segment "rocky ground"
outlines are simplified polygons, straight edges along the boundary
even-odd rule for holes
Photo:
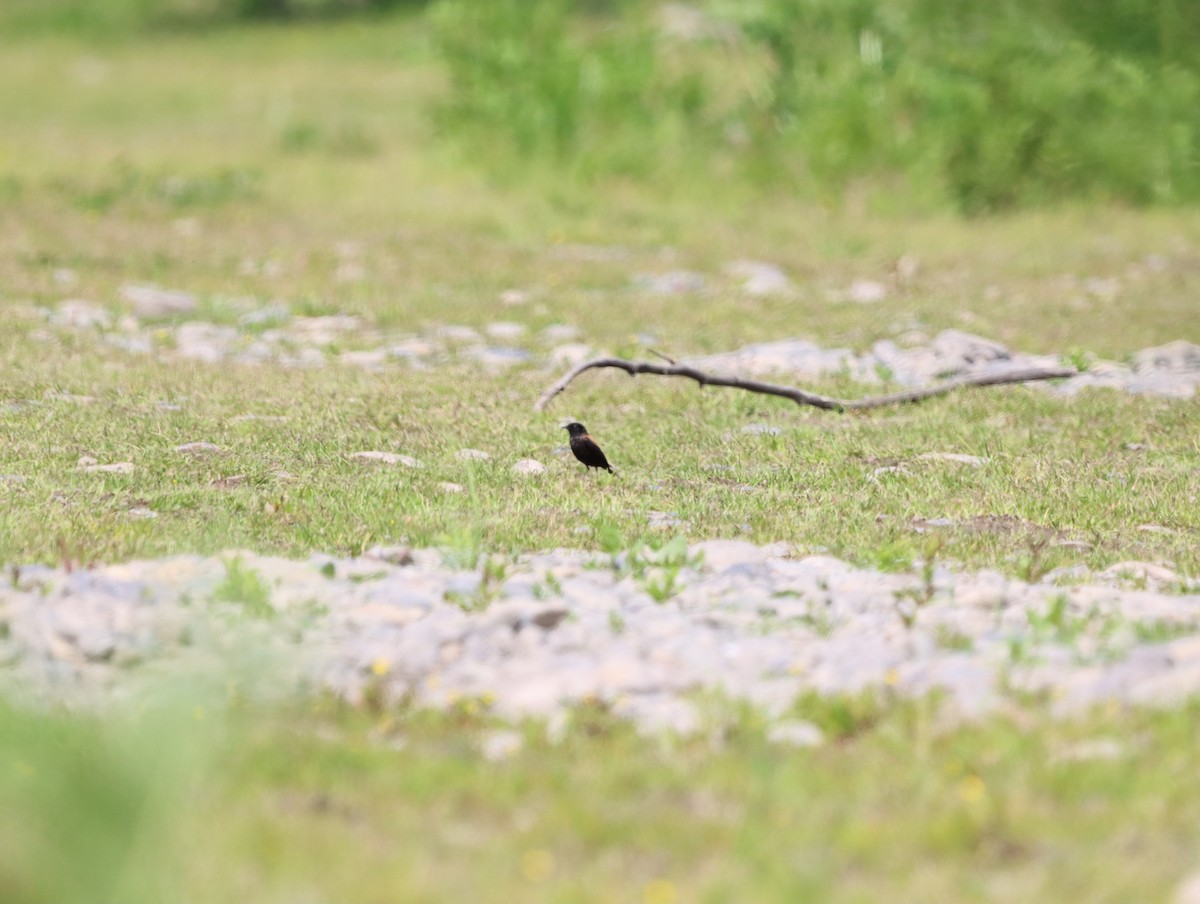
[[[1200,692],[1200,590],[1163,567],[1131,561],[1095,574],[1052,573],[1032,585],[991,572],[953,573],[939,566],[916,574],[881,573],[822,556],[792,558],[784,545],[760,547],[741,541],[708,541],[691,547],[608,555],[562,550],[456,569],[433,550],[376,549],[363,558],[296,561],[233,552],[217,557],[182,556],[72,571],[41,566],[11,570],[0,594],[0,661],[4,682],[23,697],[83,705],[102,702],[167,675],[244,674],[246,662],[265,663],[254,679],[275,694],[330,692],[356,704],[369,699],[442,708],[469,702],[510,718],[533,716],[559,726],[569,704],[596,700],[648,730],[700,730],[705,697],[748,701],[772,718],[777,739],[798,744],[820,743],[819,731],[786,715],[799,694],[874,691],[904,696],[941,692],[951,713],[973,718],[1036,694],[1064,715],[1101,703],[1165,705]]]
[[[208,363],[275,364],[290,367],[319,367],[336,364],[372,370],[406,367],[421,369],[456,360],[473,362],[492,371],[525,364],[562,369],[603,353],[569,324],[550,325],[533,335],[522,323],[499,320],[480,330],[464,325],[438,325],[421,334],[379,330],[359,317],[345,314],[297,316],[283,302],[228,301],[215,311],[189,293],[142,285],[126,285],[121,291],[121,305],[110,307],[85,299],[66,299],[51,307],[25,309],[26,317],[46,324],[33,330],[36,337],[52,343],[56,329],[94,338],[99,344],[132,353]],[[892,339],[877,341],[869,350],[825,349],[803,339],[788,339],[752,345],[729,353],[683,359],[698,367],[747,375],[790,375],[798,381],[839,373],[869,385],[889,380],[909,387],[960,375],[1063,364],[1061,357],[1015,352],[990,339],[951,329],[931,337],[920,330],[905,330]],[[1180,340],[1137,352],[1126,362],[1083,360],[1071,362],[1087,369],[1079,376],[1043,386],[1049,391],[1068,395],[1096,387],[1183,398],[1192,397],[1200,386],[1200,345]],[[741,262],[731,271],[741,283],[737,290],[751,295],[790,291],[786,275],[767,264]],[[660,294],[704,291],[707,282],[698,274],[680,271],[635,279],[638,290]],[[859,281],[846,290],[848,302],[871,303],[886,297],[886,285]],[[499,308],[528,303],[527,293],[515,289],[496,300]]]
[[[1073,571],[1028,584],[992,572],[954,573],[940,567],[909,576],[859,569],[829,557],[792,558],[784,546],[760,548],[740,541],[710,541],[685,549],[603,556],[563,550],[451,568],[437,551],[391,549],[352,561],[317,556],[298,562],[239,553],[210,558],[187,556],[78,570],[12,566],[0,594],[0,677],[23,695],[79,703],[108,699],[166,672],[226,668],[235,661],[270,659],[266,681],[283,693],[329,691],[355,703],[370,698],[442,708],[468,700],[508,717],[535,716],[556,724],[569,704],[596,700],[648,728],[689,732],[701,726],[704,692],[755,704],[776,719],[776,736],[795,743],[820,743],[816,729],[785,717],[797,695],[878,690],[902,696],[942,692],[952,712],[975,717],[1033,693],[1064,714],[1100,703],[1160,704],[1200,692],[1200,589],[1157,564],[1125,562],[1097,575]],[[462,358],[492,369],[530,362],[553,371],[598,353],[569,325],[552,326],[532,336],[521,323],[495,322],[483,330],[449,324],[420,335],[383,333],[353,315],[296,316],[283,304],[227,306],[217,323],[191,294],[130,284],[114,308],[75,298],[25,312],[34,336],[52,343],[60,330],[132,353],[208,362],[273,363],[286,366],[427,367]],[[715,370],[793,375],[799,380],[837,372],[869,384],[888,379],[908,386],[963,373],[1060,363],[1058,359],[1016,353],[988,339],[952,330],[931,337],[911,331],[857,353],[790,338],[688,362]],[[1089,362],[1087,372],[1046,389],[1069,394],[1090,386],[1189,398],[1200,385],[1200,346],[1181,341],[1141,352],[1126,363]],[[791,292],[787,277],[768,265],[742,262],[728,272],[749,295]],[[640,277],[639,290],[656,293],[705,291],[703,276],[679,272]],[[887,287],[855,283],[846,300],[872,304]],[[529,299],[515,291],[498,300],[516,307]],[[133,467],[84,461],[81,468]],[[540,462],[523,461],[515,468],[542,469]]]

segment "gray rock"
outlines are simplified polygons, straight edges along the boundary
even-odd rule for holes
[[[767,546],[759,546],[744,540],[707,540],[690,546],[689,552],[693,556],[700,558],[706,571],[714,572],[741,565],[755,565],[767,562],[771,558],[788,554],[786,544]]]
[[[529,352],[522,349],[510,347],[484,347],[476,346],[467,349],[463,354],[469,359],[490,369],[502,369],[530,361],[532,356]]]
[[[80,702],[126,691],[136,682],[203,660],[224,674],[233,649],[269,657],[279,671],[262,687],[307,692],[326,690],[359,705],[372,693],[385,701],[443,708],[479,696],[502,718],[534,716],[565,724],[565,707],[587,698],[601,700],[648,732],[695,733],[705,725],[691,695],[718,694],[749,703],[767,716],[776,743],[813,743],[818,737],[794,720],[794,702],[801,693],[850,694],[882,688],[907,696],[938,695],[946,714],[971,719],[1011,704],[1009,688],[1051,696],[1055,714],[1068,715],[1108,701],[1163,707],[1200,694],[1200,595],[1091,583],[1066,588],[1010,580],[993,572],[957,573],[941,566],[934,574],[934,597],[901,620],[898,602],[922,584],[915,576],[856,568],[829,556],[787,559],[788,548],[717,539],[690,547],[687,564],[677,570],[675,593],[660,603],[646,587],[666,572],[654,564],[634,574],[614,570],[607,555],[560,549],[506,560],[503,583],[485,582],[481,561],[464,570],[446,566],[437,550],[374,550],[359,560],[320,555],[298,562],[244,552],[216,557],[181,556],[70,572],[40,565],[21,569],[15,583],[0,583],[0,620],[9,627],[0,647],[7,677],[41,699]],[[210,602],[227,582],[234,558],[266,588],[273,619],[261,621],[242,603]],[[1168,642],[1143,643],[1132,625],[1140,621],[1172,628]],[[1067,595],[1066,632],[1046,620],[1054,599]]]
[[[123,300],[130,304],[138,317],[154,319],[190,314],[197,310],[198,304],[196,297],[190,293],[163,289],[149,285],[128,284],[121,287],[120,293]]]
[[[98,400],[96,397],[88,395],[82,395],[64,392],[52,392],[47,394],[47,398],[54,401],[58,401],[67,402],[84,405],[90,405],[95,404]]]
[[[1200,662],[1200,634],[1180,638],[1167,644],[1168,655],[1173,663],[1177,665],[1192,665]]]
[[[386,626],[402,626],[407,625],[427,615],[427,607],[422,605],[409,605],[389,594],[382,593],[380,588],[372,588],[369,597],[388,596],[387,602],[369,602],[341,612],[341,619],[350,627],[366,630],[377,630]]]
[[[1169,372],[1156,372],[1137,376],[1127,381],[1123,386],[1116,387],[1137,395],[1153,395],[1184,399],[1190,399],[1195,395],[1200,384],[1200,374],[1173,374]]]
[[[821,746],[825,740],[823,732],[815,725],[810,722],[799,720],[787,720],[776,723],[768,729],[767,738],[769,742],[799,748],[808,748]]]
[[[524,736],[515,730],[500,729],[488,732],[480,741],[480,750],[484,758],[490,762],[497,762],[509,759],[521,751],[524,745]]]
[[[88,473],[95,473],[132,474],[135,468],[133,462],[121,462],[101,464],[92,456],[82,456],[77,463],[78,469]]]
[[[242,314],[238,319],[239,326],[244,327],[277,326],[284,324],[290,318],[291,314],[289,307],[283,302],[275,301],[267,305],[255,308]]]
[[[932,345],[934,353],[948,365],[964,370],[998,361],[1008,361],[1013,357],[1008,349],[1001,343],[975,335],[952,329],[942,331],[936,336]]]
[[[461,325],[446,325],[435,329],[435,335],[443,339],[458,343],[475,344],[483,341],[480,333],[472,327]]]
[[[287,362],[292,366],[303,368],[319,368],[324,366],[325,362],[325,355],[319,348],[308,347],[301,348],[296,356]]]
[[[145,335],[123,335],[114,333],[105,336],[104,341],[111,346],[133,354],[149,354],[153,349],[154,345],[152,339]]]
[[[94,302],[78,299],[68,299],[59,303],[50,318],[51,322],[57,325],[79,330],[92,329],[108,329],[112,324],[112,317],[108,310]]]
[[[396,565],[406,566],[414,563],[413,551],[407,546],[385,546],[375,545],[366,551],[365,556]]]
[[[1159,585],[1176,585],[1181,583],[1181,578],[1177,573],[1168,568],[1154,563],[1138,561],[1124,561],[1108,567],[1099,574],[1100,578],[1115,582],[1154,584]]]
[[[388,354],[393,357],[409,361],[411,363],[418,363],[437,354],[440,350],[440,346],[426,339],[416,338],[409,338],[394,343],[388,349]]]
[[[379,462],[385,464],[396,464],[400,462],[400,457],[398,454],[375,450],[368,450],[350,453],[348,457],[354,460],[362,461]]]
[[[546,467],[539,461],[532,459],[523,459],[513,463],[512,470],[516,473],[522,475],[535,475],[545,473]]]
[[[352,460],[368,462],[376,462],[389,465],[400,465],[405,467],[416,468],[421,467],[421,463],[416,459],[410,456],[382,451],[374,450],[367,450],[353,453],[348,456]]]
[[[566,324],[553,324],[544,328],[541,332],[541,338],[545,343],[555,344],[569,342],[578,338],[580,334],[579,328],[575,326]]]
[[[502,340],[514,340],[526,334],[527,328],[524,324],[513,322],[495,322],[485,326],[485,332],[492,338]]]
[[[517,289],[508,289],[500,293],[499,300],[502,305],[512,307],[526,304],[530,299],[531,295],[528,291]]]
[[[1200,870],[1197,870],[1184,878],[1176,888],[1172,898],[1172,904],[1200,904]]]
[[[760,262],[743,260],[733,262],[726,267],[726,272],[731,276],[740,280],[743,291],[749,295],[757,297],[772,296],[786,296],[794,293],[795,288],[792,282],[780,268],[772,264]]]
[[[574,366],[589,358],[592,353],[591,346],[585,343],[576,342],[561,344],[553,348],[550,353],[550,362],[557,366]]]
[[[1140,374],[1156,371],[1174,374],[1200,374],[1200,345],[1182,340],[1176,340],[1163,345],[1142,350],[1134,356],[1134,372]]]
[[[195,455],[204,455],[221,453],[223,450],[218,445],[204,441],[195,441],[176,446],[173,450],[179,453]]]
[[[1152,675],[1134,684],[1127,692],[1127,697],[1131,702],[1149,704],[1159,706],[1174,706],[1200,697],[1200,663],[1188,663],[1167,671]]]
[[[381,371],[387,363],[389,358],[389,351],[385,349],[371,349],[369,350],[350,350],[341,352],[338,356],[338,362],[344,365],[359,368],[370,371]]]
[[[988,461],[987,458],[959,453],[939,452],[928,452],[917,455],[918,460],[946,462],[969,465],[975,467],[979,467]]]
[[[746,346],[738,351],[694,359],[688,362],[699,368],[738,374],[763,376],[778,373],[790,373],[802,378],[810,378],[832,373],[846,372],[864,382],[877,382],[879,378],[873,361],[868,363],[845,349],[821,349],[809,341],[789,339]]]
[[[337,314],[294,318],[288,326],[288,334],[296,341],[304,345],[324,347],[331,344],[346,334],[360,332],[364,325],[362,319],[356,316]]]
[[[671,512],[649,511],[647,515],[647,522],[649,526],[659,528],[672,528],[685,526],[686,522],[678,518],[676,512]]]
[[[707,281],[703,275],[692,271],[682,270],[677,270],[659,274],[640,274],[633,279],[636,288],[654,295],[676,295],[702,292],[707,286]]]
[[[844,296],[846,300],[861,304],[871,304],[885,300],[888,295],[887,285],[877,281],[862,279],[857,279],[845,291]]]
[[[178,326],[175,330],[176,353],[182,358],[210,363],[216,363],[228,356],[239,335],[236,329],[205,322],[187,322]]]

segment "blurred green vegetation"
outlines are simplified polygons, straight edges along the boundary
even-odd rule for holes
[[[689,162],[686,179],[738,174],[769,188],[840,203],[848,194],[886,195],[901,208],[949,202],[965,214],[1080,198],[1136,204],[1192,202],[1200,198],[1200,58],[1188,51],[1200,43],[1200,5],[1172,0],[1124,0],[1097,10],[1072,0],[1023,0],[969,6],[924,0],[710,0],[670,22],[635,3],[581,4],[568,0],[479,4],[469,0],[443,0],[434,8],[440,42],[454,85],[444,119],[471,141],[502,138],[520,158],[555,156],[586,176],[644,174],[665,179]]]
[[[354,710],[323,700],[274,708],[211,699],[199,706],[185,693],[142,713],[140,703],[115,707],[102,718],[0,705],[0,895],[5,904],[188,904],[417,901],[542,902],[668,902],[1057,901],[1120,902],[1167,899],[1193,870],[1200,797],[1179,791],[1196,771],[1195,704],[1170,711],[1104,710],[1059,723],[1040,716],[994,717],[945,732],[930,700],[905,702],[864,697],[799,700],[793,714],[821,728],[830,742],[808,750],[772,743],[762,718],[721,701],[700,701],[712,728],[693,737],[643,737],[597,704],[574,709],[561,738],[534,721],[517,726],[518,750],[501,762],[481,755],[498,724],[475,700],[444,714]]]
[[[441,130],[495,175],[532,171],[549,161],[564,175],[586,181],[630,179],[704,190],[715,182],[734,180],[767,191],[840,205],[850,200],[900,212],[950,206],[967,215],[1078,200],[1139,205],[1192,203],[1200,198],[1200,54],[1200,4],[1187,0],[1120,0],[1098,5],[1073,0],[1006,0],[989,4],[950,4],[929,0],[701,0],[693,4],[662,4],[631,0],[49,0],[9,0],[0,10],[0,28],[126,35],[164,28],[183,30],[266,20],[278,21],[425,11],[450,84],[436,111]]]
[[[0,6],[0,29],[10,32],[46,32],[81,33],[92,36],[130,36],[161,28],[184,29],[240,22],[332,18],[418,8],[428,5],[429,0],[5,0]]]
[[[508,141],[518,158],[525,162],[547,158],[584,176],[653,176],[686,158],[698,135],[704,135],[707,125],[701,118],[706,97],[701,71],[672,72],[661,52],[650,5],[630,3],[605,5],[603,14],[581,14],[572,0],[498,0],[485,4],[459,1],[438,3],[432,11],[438,40],[452,79],[451,95],[441,110],[441,121],[448,131],[463,135],[471,147],[494,136]]]
[[[213,726],[204,723],[208,709],[181,696],[169,696],[150,705],[145,699],[136,713],[129,708],[111,711],[103,718],[21,709],[0,698],[0,899],[7,904],[136,904],[180,899],[175,893],[184,822],[180,815],[189,811],[194,778],[201,773],[210,744],[200,727],[212,734]]]

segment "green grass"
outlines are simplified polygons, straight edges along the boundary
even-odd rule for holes
[[[801,410],[786,403],[652,379],[598,374],[584,378],[545,414],[531,414],[530,403],[550,375],[536,370],[501,379],[453,367],[414,379],[408,370],[373,375],[336,367],[268,382],[259,367],[181,369],[117,355],[104,368],[89,360],[78,370],[60,356],[26,365],[5,388],[19,407],[0,415],[7,441],[0,455],[0,473],[25,475],[25,482],[6,485],[0,527],[0,559],[58,561],[61,538],[83,558],[104,560],[237,548],[302,556],[314,549],[353,555],[376,543],[457,546],[465,542],[500,554],[558,546],[600,547],[608,535],[624,546],[662,533],[649,525],[650,512],[673,512],[690,538],[742,536],[757,542],[789,541],[803,551],[827,550],[858,562],[903,568],[921,556],[926,539],[919,519],[950,518],[961,524],[944,529],[943,559],[1020,574],[1033,547],[1040,550],[1039,568],[1081,563],[1098,568],[1131,558],[1171,561],[1186,574],[1198,574],[1196,482],[1200,437],[1195,404],[1130,398],[1107,392],[1062,402],[1023,389],[979,392],[893,412],[844,416]],[[557,422],[570,411],[586,421],[617,467],[617,476],[588,474],[562,450],[565,436]],[[376,449],[415,456],[421,468],[357,462],[349,454]],[[84,473],[75,464],[82,455],[135,464],[132,475]],[[929,450],[967,453],[988,459],[980,468],[916,458]],[[530,478],[511,472],[512,462],[528,456],[547,463],[549,473]],[[174,447],[194,441],[214,442],[222,452],[182,455]],[[766,421],[781,426],[779,436],[742,434],[742,425]],[[454,455],[463,446],[488,450],[493,460],[470,463]],[[93,405],[57,399],[51,390],[96,394]],[[237,420],[241,415],[283,415],[284,422]],[[471,492],[446,494],[440,484],[474,485]],[[874,476],[876,469],[897,462],[905,471]],[[153,520],[129,515],[142,507],[158,514]],[[477,386],[480,395],[464,398],[462,386]],[[1091,548],[1057,545],[1080,540]]]
[[[229,711],[176,698],[139,717],[73,720],[0,710],[0,837],[6,840],[0,887],[11,904],[123,901],[332,900],[646,901],[945,900],[963,901],[1160,900],[1193,868],[1200,797],[1180,792],[1197,767],[1193,707],[1170,713],[1104,711],[1069,723],[1001,719],[952,731],[940,727],[931,704],[803,701],[796,711],[825,729],[827,746],[802,751],[766,742],[764,725],[746,713],[712,704],[709,730],[694,739],[644,739],[598,710],[580,709],[566,738],[556,742],[536,723],[520,729],[525,745],[509,759],[490,763],[479,752],[490,722],[466,709],[446,717],[350,712],[323,704],[272,715],[244,705]],[[148,769],[145,742],[155,737],[160,744]]]
[[[33,308],[82,297],[120,313],[122,284],[150,282],[196,293],[204,318],[236,324],[239,300],[286,303],[295,314],[351,313],[388,335],[513,319],[530,330],[570,323],[598,348],[644,355],[639,332],[678,356],[793,335],[860,349],[909,329],[965,328],[1029,351],[1126,358],[1139,348],[1197,334],[1200,223],[1192,212],[1075,207],[982,220],[869,216],[853,202],[835,212],[721,185],[561,182],[551,170],[500,182],[438,137],[427,113],[446,86],[421,22],[404,19],[97,40],[28,33],[0,38],[0,473],[25,480],[0,480],[0,563],[91,563],[183,552],[357,553],[377,542],[443,546],[450,559],[502,574],[508,554],[556,546],[667,549],[630,565],[665,596],[678,558],[673,535],[780,541],[891,569],[908,569],[932,547],[914,519],[947,518],[938,559],[1031,578],[1055,566],[1149,559],[1200,575],[1200,403],[1095,392],[1067,401],[1018,387],[979,391],[894,410],[834,416],[759,397],[613,373],[588,373],[542,415],[531,404],[558,372],[533,365],[498,376],[462,364],[370,374],[333,364],[315,371],[154,361],[48,325]],[[932,705],[805,700],[797,713],[822,725],[831,742],[810,752],[768,745],[757,716],[715,709],[713,730],[689,741],[646,740],[592,711],[555,747],[535,725],[514,760],[490,765],[475,752],[488,720],[477,713],[346,712],[321,704],[269,710],[181,698],[150,715],[0,712],[0,899],[17,904],[117,901],[770,901],[1159,899],[1195,866],[1194,707],[1167,713],[1101,712],[1072,723],[1050,723],[1039,700],[1017,715],[957,729],[941,724]],[[781,264],[799,286],[795,299],[746,299],[721,271],[743,257]],[[563,453],[565,417],[578,417],[600,438],[618,476],[589,474]],[[713,289],[700,297],[652,297],[632,287],[634,274],[684,268],[706,273]],[[267,616],[269,589],[232,557],[222,596]],[[889,300],[869,307],[830,300],[858,277],[889,282]],[[415,456],[421,469],[361,464],[347,456],[369,448]],[[1117,759],[1064,760],[1078,742],[1118,740]],[[917,459],[929,450],[985,456],[981,468]],[[363,279],[335,278],[345,242],[355,245]],[[134,463],[130,475],[84,474],[77,460]],[[514,476],[510,463],[531,456],[549,467],[540,478]],[[174,447],[199,440],[218,444],[218,454],[181,455]],[[651,529],[650,512],[673,512],[685,528]],[[904,254],[920,262],[910,282],[891,279]],[[528,289],[528,304],[502,307],[499,292]],[[461,447],[487,449],[490,463],[458,460]],[[1074,630],[1062,614],[1048,614],[1048,635]],[[779,436],[742,433],[751,422],[779,426]],[[1088,289],[1087,279],[1115,280],[1116,294]],[[833,378],[813,389],[858,392]]]
[[[618,175],[646,181],[737,179],[757,182],[773,196],[794,192],[838,206],[852,196],[882,210],[951,206],[974,215],[1083,197],[1138,205],[1194,203],[1200,191],[1200,121],[1195,114],[1200,75],[1184,49],[1200,35],[1200,15],[1173,0],[1125,0],[1108,14],[1082,15],[1071,0],[1025,0],[967,8],[920,0],[761,0],[755,3],[697,2],[686,9],[707,35],[663,36],[663,14],[643,3],[574,4],[568,0],[496,0],[482,7],[467,0],[442,0],[432,7],[440,49],[454,88],[442,110],[450,131],[492,148],[488,164],[508,169],[552,157],[560,171],[585,178]]]
[[[1090,551],[1046,549],[1045,564],[1108,564],[1130,557],[1168,560],[1196,574],[1198,404],[1097,394],[1062,402],[1020,389],[991,390],[863,417],[801,411],[787,404],[624,375],[590,374],[540,416],[529,407],[554,372],[526,369],[501,377],[450,368],[417,375],[156,364],[67,335],[47,343],[22,305],[83,296],[118,308],[121,284],[150,281],[198,293],[208,317],[231,323],[231,300],[283,301],[297,313],[357,312],[383,331],[419,332],[441,324],[518,320],[535,332],[552,323],[573,323],[597,347],[635,353],[634,334],[653,332],[656,346],[681,355],[796,334],[857,349],[907,328],[966,328],[1032,351],[1084,350],[1115,358],[1188,333],[1199,233],[1194,216],[1072,209],[968,223],[935,217],[906,222],[824,214],[786,200],[765,207],[726,188],[719,216],[695,197],[620,189],[488,184],[436,144],[426,111],[440,84],[417,25],[400,19],[390,24],[229,31],[214,37],[165,36],[153,43],[97,45],[49,37],[6,47],[1,152],[17,189],[0,212],[1,301],[16,318],[0,340],[4,379],[0,471],[28,478],[5,488],[0,559],[54,561],[62,543],[106,559],[238,547],[303,555],[312,548],[352,554],[376,542],[451,543],[465,530],[492,551],[592,543],[604,531],[634,542],[646,535],[649,510],[678,512],[692,538],[739,535],[904,567],[921,545],[909,518],[1013,516],[1002,530],[954,530],[944,553],[953,560],[1016,572],[1039,539],[1086,541]],[[801,295],[791,300],[744,298],[720,276],[725,263],[740,258],[772,259],[795,276]],[[570,412],[601,436],[621,476],[586,479],[560,457],[559,419]],[[827,295],[859,277],[885,279],[903,253],[921,261],[916,278],[876,307],[830,302]],[[714,290],[701,298],[648,296],[632,287],[634,274],[683,266],[709,274]],[[373,136],[370,153],[345,154],[320,142],[299,152],[285,138],[300,115],[321,136],[352,126]],[[403,452],[426,463],[421,471],[364,467],[345,457],[364,448]],[[82,455],[136,463],[130,477],[79,474],[74,463]],[[339,243],[355,243],[366,278],[349,284],[335,280]],[[925,450],[988,456],[983,469],[910,461]],[[518,480],[506,465],[527,456],[552,465],[546,479]],[[219,443],[226,454],[197,460],[170,451],[193,439]],[[470,467],[451,455],[463,445],[488,449],[494,462]],[[514,309],[494,300],[507,287],[530,289],[534,300]],[[740,435],[742,425],[766,419],[784,429],[779,437]],[[440,496],[439,482],[465,483],[472,471],[476,497]],[[1114,298],[1088,294],[1085,279],[1118,279]],[[909,474],[870,481],[875,467],[907,461]],[[52,390],[97,397],[90,407],[47,399]],[[242,414],[286,415],[284,424],[235,421]],[[158,519],[131,522],[124,513],[145,505]],[[588,254],[580,244],[618,248],[612,259]],[[1174,533],[1139,531],[1155,523]]]

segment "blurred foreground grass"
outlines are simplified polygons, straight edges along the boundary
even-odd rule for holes
[[[799,750],[766,742],[766,727],[748,714],[712,705],[711,730],[691,740],[643,739],[599,711],[579,710],[565,739],[554,742],[538,724],[521,729],[523,744],[511,757],[492,762],[480,753],[494,729],[469,708],[441,717],[350,712],[322,704],[280,714],[243,706],[201,708],[185,696],[140,715],[112,714],[100,721],[0,708],[0,889],[7,904],[134,904],[141,901],[500,901],[843,901],[888,900],[1095,901],[1163,900],[1175,884],[1194,870],[1200,798],[1185,789],[1197,766],[1193,707],[1170,713],[1108,711],[1065,724],[1022,716],[949,731],[939,726],[931,703],[886,705],[869,701],[801,702],[797,711],[823,727],[832,740],[819,749]]]

